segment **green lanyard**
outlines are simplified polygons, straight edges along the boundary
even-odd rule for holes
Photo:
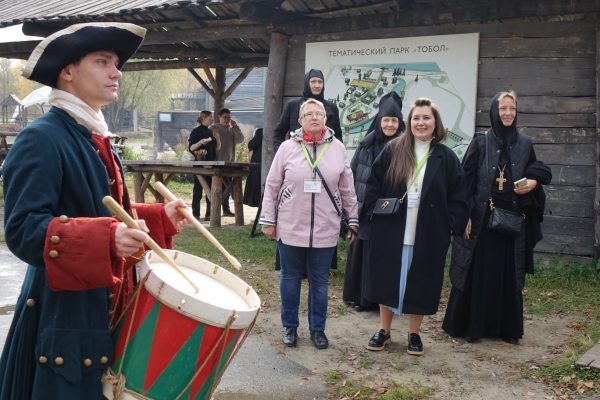
[[[304,142],[302,141],[301,140],[301,145],[305,156],[309,165],[310,165],[312,171],[314,172],[314,171],[321,159],[328,147],[330,143],[330,142],[325,143],[317,158],[314,162],[313,164],[312,159],[309,154],[306,146]]]
[[[425,164],[430,154],[430,152],[429,152],[419,161],[418,161],[415,167],[416,168],[413,179],[413,184],[415,187],[416,192],[417,190],[419,178],[420,177],[418,177],[421,170]],[[415,161],[417,157],[415,152]]]

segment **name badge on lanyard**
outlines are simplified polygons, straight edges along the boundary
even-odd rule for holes
[[[321,180],[319,179],[311,179],[308,178],[304,179],[304,192],[307,193],[321,193]]]
[[[417,208],[419,207],[420,199],[420,194],[418,193],[408,193],[407,198],[408,198],[407,207],[412,208]]]

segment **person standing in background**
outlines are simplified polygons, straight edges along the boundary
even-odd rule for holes
[[[303,97],[289,101],[285,106],[278,123],[274,131],[273,140],[275,154],[279,147],[286,139],[287,134],[295,131],[300,128],[299,119],[300,106],[307,100],[311,98],[319,101],[324,104],[326,112],[327,126],[333,130],[335,138],[341,141],[343,140],[339,117],[339,110],[335,103],[325,100],[324,76],[320,70],[312,69],[304,76]]]
[[[189,139],[189,152],[194,156],[196,161],[215,161],[217,157],[217,152],[221,147],[220,137],[217,130],[212,131],[208,128],[213,122],[213,117],[211,111],[201,111],[198,117],[197,121],[201,124],[192,130]],[[202,197],[203,188],[198,178],[194,175],[194,183],[192,203],[192,212],[194,217],[198,220],[200,219],[200,204]],[[210,221],[210,209],[211,205],[210,200],[211,193],[209,191],[206,195],[206,200],[207,208],[205,212],[205,221]],[[212,180],[210,177],[205,181],[210,189],[213,181]]]
[[[360,143],[352,159],[351,166],[354,178],[355,191],[357,196],[359,211],[359,223],[361,227],[356,241],[348,247],[348,253],[344,280],[343,301],[353,302],[355,310],[359,312],[378,307],[378,304],[373,304],[365,299],[366,280],[369,269],[369,250],[370,222],[363,206],[365,200],[367,183],[373,163],[388,142],[397,137],[405,130],[405,124],[402,117],[402,99],[393,91],[393,97],[388,96],[381,103],[373,128]]]
[[[260,207],[261,197],[261,166],[251,168],[250,173],[246,180],[243,202],[245,204],[252,207]],[[255,131],[254,136],[248,143],[248,148],[252,153],[250,163],[261,163],[262,157],[263,128],[257,128]]]
[[[231,113],[229,109],[224,108],[219,111],[219,124],[213,124],[210,128],[213,132],[216,131],[220,137],[221,143],[221,148],[217,155],[217,161],[235,162],[235,157],[236,145],[243,142],[244,138],[243,134],[236,121],[231,118]],[[234,213],[230,210],[229,201],[229,195],[223,201],[223,216],[234,217]],[[231,182],[232,178],[224,177],[223,179],[229,183]]]

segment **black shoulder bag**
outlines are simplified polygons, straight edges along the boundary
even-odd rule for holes
[[[349,225],[349,218],[345,210],[338,205],[333,196],[325,180],[318,167],[315,166],[314,170],[321,179],[322,183],[334,206],[338,215],[341,219],[340,237],[345,238],[348,231],[352,232],[356,236],[358,232]],[[315,162],[310,155],[309,154],[309,158],[311,158],[311,162]]]
[[[486,178],[488,188],[490,213],[489,219],[487,225],[487,229],[495,232],[515,237],[520,235],[522,231],[523,222],[525,218],[524,214],[520,214],[507,210],[495,207],[492,200],[491,192],[492,188],[489,180],[490,170],[488,153],[489,155],[489,133],[486,133],[485,137],[486,143],[486,151],[485,160],[487,173]]]

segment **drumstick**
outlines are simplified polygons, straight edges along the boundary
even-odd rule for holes
[[[196,228],[199,231],[226,257],[233,266],[239,270],[241,269],[241,265],[237,259],[228,253],[228,252],[206,228],[197,220],[189,210],[178,206],[178,211],[182,213]],[[177,199],[170,190],[160,182],[155,182],[154,188],[170,202]]]
[[[116,216],[130,228],[134,229],[141,230],[140,226],[137,223],[111,196],[105,196],[102,201],[104,205],[108,207]],[[176,271],[193,287],[197,293],[200,289],[193,283],[164,251],[151,237],[148,237],[148,242],[145,243],[168,265]]]

